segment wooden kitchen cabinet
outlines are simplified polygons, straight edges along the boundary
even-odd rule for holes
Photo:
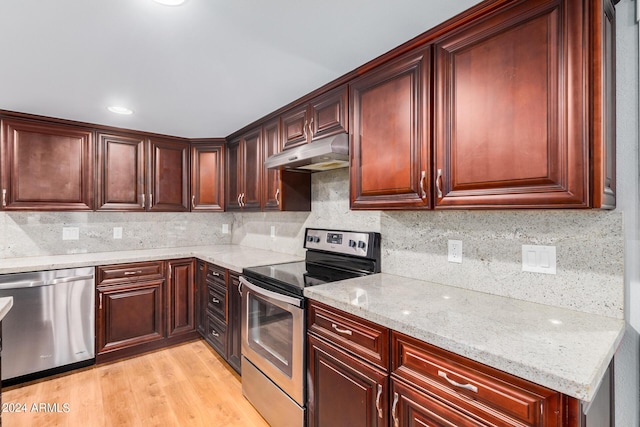
[[[227,178],[226,197],[226,205],[228,210],[260,210],[261,202],[261,181],[263,168],[261,134],[261,127],[245,134],[241,137],[229,143],[228,148],[226,174]]]
[[[241,331],[241,320],[242,300],[240,290],[239,274],[233,273],[229,273],[229,278],[227,291],[228,299],[228,354],[227,361],[239,374],[241,371],[241,344],[242,340]]]
[[[147,193],[145,183],[145,138],[140,136],[110,133],[98,133],[98,139],[97,210],[116,211],[145,211],[145,194]]]
[[[206,321],[207,323],[206,313],[208,293],[207,289],[206,276],[207,263],[197,259],[196,266],[196,308],[195,312],[196,316],[196,329],[200,335],[204,338],[206,334]]]
[[[169,338],[178,335],[196,332],[195,280],[195,261],[191,258],[186,259],[172,260],[166,262],[167,268],[167,316],[167,337]]]
[[[158,347],[148,345],[161,342],[165,337],[164,308],[164,281],[163,262],[124,264],[112,266],[97,267],[96,320],[96,362],[102,362]]]
[[[86,128],[34,120],[23,120],[7,117],[2,117],[1,131],[0,160],[2,199],[1,208],[5,210],[92,210],[94,206],[94,145],[93,132]]]
[[[228,273],[227,269],[221,267],[210,263],[201,263],[204,268],[204,273],[201,277],[198,283],[199,287],[198,294],[200,298],[199,306],[201,311],[199,318],[203,323],[199,330],[200,333],[210,346],[216,350],[225,360],[228,360],[228,337],[227,333],[228,329],[227,323],[229,318],[228,298],[227,293]]]
[[[191,211],[224,211],[224,192],[225,188],[224,181],[225,148],[226,144],[222,142],[208,143],[206,142],[193,143],[191,149]]]
[[[348,132],[348,87],[344,85],[327,92],[313,99],[309,102],[294,107],[281,115],[282,129],[282,150],[288,149],[339,133]]]
[[[261,208],[266,211],[270,210],[281,211],[311,211],[311,175],[310,173],[269,169],[263,167],[262,185],[263,187]],[[281,151],[280,132],[279,120],[277,119],[265,124],[262,128],[264,160]]]
[[[436,208],[552,208],[614,208],[615,198],[614,29],[614,10],[611,1],[551,0],[516,1],[513,5],[441,38],[435,44],[435,171]]]
[[[430,188],[431,182],[430,158],[431,143],[429,122],[430,104],[431,46],[426,46],[412,51],[389,62],[385,63],[355,79],[350,85],[351,140],[350,197],[350,209],[420,209],[429,208],[431,204]]]
[[[155,138],[149,138],[148,168],[149,198],[147,202],[149,211],[171,211],[182,212],[189,211],[190,204],[189,185],[190,181],[189,156],[190,145],[187,141]]]

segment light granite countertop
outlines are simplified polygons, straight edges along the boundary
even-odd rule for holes
[[[591,401],[616,350],[622,339],[625,325],[623,320],[595,315],[412,279],[383,273],[305,288],[305,296],[487,365],[587,402]]]
[[[0,259],[0,274],[48,270],[136,262],[194,257],[240,273],[244,267],[298,261],[304,259],[299,256],[229,244],[225,245],[200,246],[138,250],[59,255]]]
[[[13,297],[4,297],[0,298],[0,321],[2,321],[7,314],[11,309],[13,305]]]

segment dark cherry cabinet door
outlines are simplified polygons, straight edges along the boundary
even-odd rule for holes
[[[351,209],[422,209],[430,207],[430,170],[429,105],[430,47],[427,46],[384,64],[354,80],[350,87],[351,141],[351,162],[350,199]]]
[[[163,318],[163,310],[164,304],[163,295],[164,279],[159,279],[97,288],[97,353],[101,354],[158,340],[163,340],[165,333]]]
[[[92,210],[94,206],[94,150],[93,132],[85,128],[5,118],[2,122],[1,161],[2,209],[11,210]]]
[[[98,134],[98,175],[97,210],[120,211],[145,211],[145,206],[145,142],[144,138],[120,134]]]
[[[225,143],[204,144],[193,144],[191,150],[191,211],[224,211],[224,169]]]
[[[174,140],[153,138],[149,140],[148,168],[149,174],[149,201],[147,202],[149,211],[189,211],[189,151],[190,145],[186,142]]]
[[[226,204],[227,210],[239,210],[241,206],[240,203],[240,199],[243,189],[243,181],[242,177],[243,173],[242,152],[241,140],[238,139],[231,142],[227,145],[226,168]]]
[[[281,116],[282,126],[282,149],[284,150],[308,143],[309,133],[307,112],[308,108],[307,104],[304,105],[298,106]]]
[[[263,190],[262,194],[263,198],[261,206],[265,210],[280,210],[281,193],[280,188],[280,171],[276,169],[268,169],[263,167],[263,176],[262,180],[263,186]],[[280,135],[280,131],[279,118],[264,125],[262,129],[263,140],[262,141],[263,145],[264,159],[281,152]]]
[[[167,336],[170,337],[181,334],[192,332],[196,329],[195,303],[194,260],[190,259],[172,260],[167,262],[167,314]]]
[[[261,200],[262,170],[263,171],[262,151],[261,128],[247,134],[242,138],[244,147],[243,150],[243,161],[244,165],[243,169],[244,187],[243,194],[241,201],[243,210],[260,210]]]
[[[309,427],[356,427],[389,426],[388,397],[388,375],[384,372],[309,334],[308,339],[308,403],[307,401]]]
[[[239,374],[241,371],[241,295],[239,292],[239,279],[238,275],[230,272],[229,277],[227,293],[228,299],[228,322],[227,326],[228,334],[228,354],[227,361]]]
[[[346,85],[339,87],[313,99],[310,104],[309,109],[309,140],[312,141],[339,133],[348,132],[348,89]]]
[[[436,178],[437,207],[588,207],[589,162],[588,131],[584,122],[588,108],[588,95],[584,93],[587,81],[585,73],[585,45],[587,34],[583,34],[583,2],[570,0],[532,0],[522,2],[475,24],[436,43],[436,112]]]

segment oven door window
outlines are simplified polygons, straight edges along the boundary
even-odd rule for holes
[[[294,321],[293,314],[249,292],[248,317],[248,333],[247,339],[250,348],[263,358],[273,364],[276,368],[289,377],[292,375],[293,341],[293,331]]]

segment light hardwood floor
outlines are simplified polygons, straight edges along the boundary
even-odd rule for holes
[[[269,427],[242,394],[240,378],[205,342],[198,340],[117,362],[88,368],[69,374],[3,390],[2,400],[6,410],[17,404],[26,407],[26,412],[3,412],[1,421],[5,427],[24,426],[67,426],[71,427],[112,426],[166,426]],[[33,408],[47,409],[42,404],[49,404],[47,411],[39,412]]]

